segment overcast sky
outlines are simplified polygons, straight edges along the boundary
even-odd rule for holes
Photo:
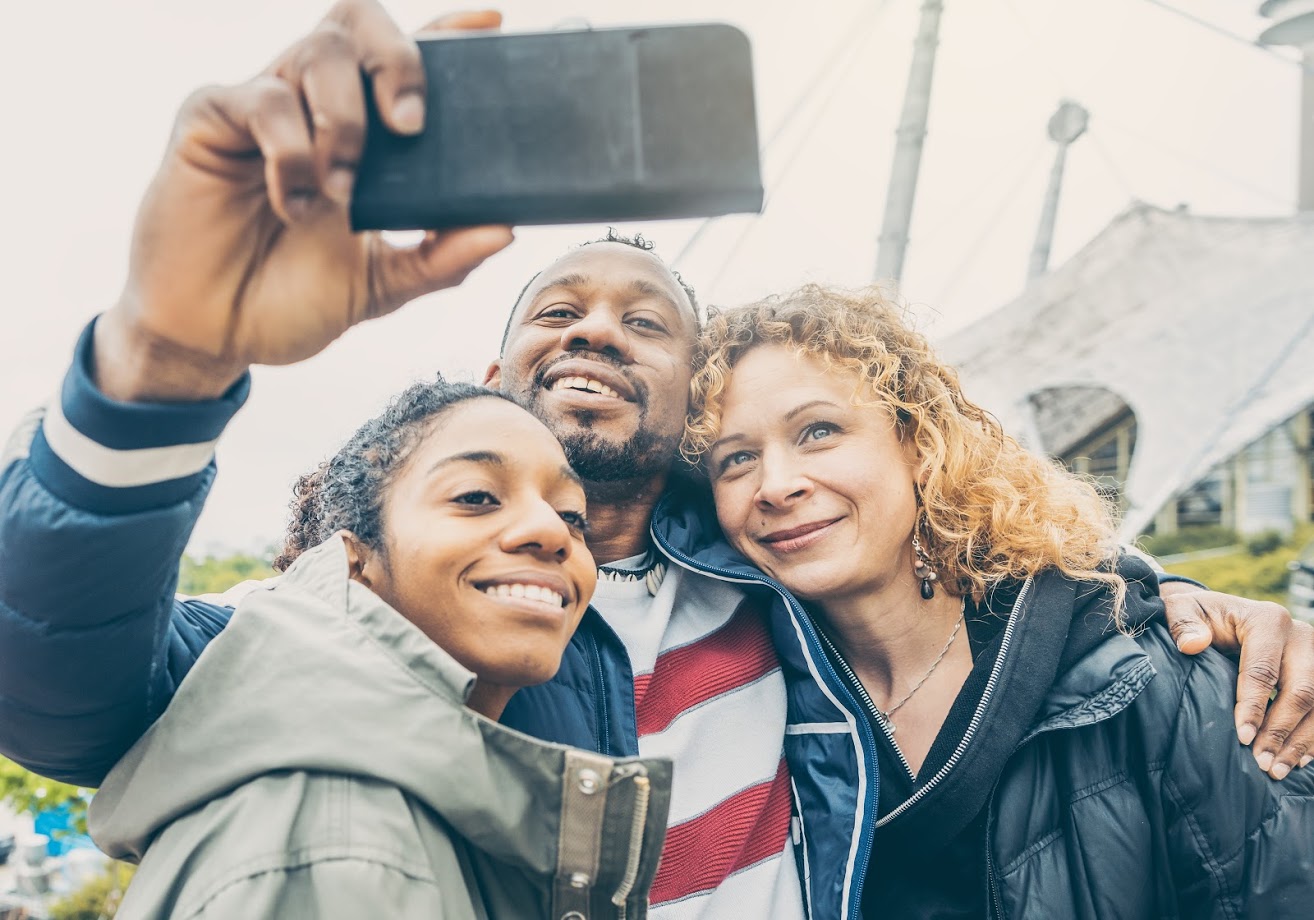
[[[1299,69],[1290,61],[1212,32],[1145,0],[945,0],[932,110],[903,287],[935,333],[949,331],[1007,301],[1021,289],[1052,157],[1044,125],[1061,98],[1072,97],[1091,110],[1090,131],[1072,148],[1051,265],[1070,256],[1134,199],[1206,213],[1272,215],[1294,210]],[[10,5],[0,65],[0,96],[4,113],[2,245],[8,331],[0,337],[0,429],[56,388],[80,327],[111,303],[121,286],[134,207],[161,154],[177,104],[196,86],[247,78],[316,21],[327,5],[307,0],[53,0]],[[894,136],[920,5],[919,0],[698,0],[634,3],[593,0],[509,0],[501,5],[508,30],[535,30],[578,17],[598,25],[715,19],[739,25],[753,40],[768,207],[762,217],[717,220],[678,264],[706,303],[733,304],[812,279],[857,284],[871,279]],[[195,551],[256,547],[279,539],[291,480],[328,454],[393,392],[436,369],[477,380],[495,351],[507,310],[527,277],[575,243],[601,235],[605,226],[520,230],[517,243],[456,290],[422,300],[389,319],[353,331],[318,358],[290,369],[257,370],[253,397],[220,443],[220,477],[192,543]],[[1264,28],[1253,0],[1175,0],[1178,8],[1250,38]],[[682,251],[701,221],[623,226],[649,235],[669,260]],[[404,27],[413,28],[451,7],[398,0],[387,4]]]

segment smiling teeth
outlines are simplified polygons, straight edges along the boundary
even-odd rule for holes
[[[564,597],[558,593],[547,588],[536,585],[522,584],[501,584],[490,586],[484,590],[488,596],[498,598],[524,598],[552,604],[559,607],[564,606],[565,602]]]
[[[621,398],[619,393],[610,387],[596,380],[579,376],[558,378],[551,386],[552,391],[568,388],[588,391],[612,398]]]

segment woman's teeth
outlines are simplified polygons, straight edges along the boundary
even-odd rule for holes
[[[550,389],[554,391],[566,388],[584,390],[613,398],[621,398],[619,393],[601,382],[588,378],[576,376],[560,378],[551,385]]]
[[[502,598],[508,597],[517,598],[526,598],[552,604],[559,607],[564,606],[565,602],[564,597],[556,592],[538,585],[518,584],[500,584],[490,586],[484,590],[488,596]]]

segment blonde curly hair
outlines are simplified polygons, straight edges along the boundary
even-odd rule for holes
[[[878,286],[853,291],[813,284],[745,306],[710,313],[695,359],[690,412],[682,447],[685,458],[698,465],[719,435],[725,392],[734,367],[753,347],[781,344],[855,380],[854,403],[892,411],[901,440],[911,438],[919,458],[917,476],[924,546],[946,590],[980,599],[993,583],[1028,577],[1052,566],[1075,580],[1107,583],[1114,595],[1114,617],[1121,628],[1126,585],[1109,564],[1119,551],[1113,506],[1087,481],[1028,451],[1004,432],[995,418],[963,395],[957,371],[938,359],[925,337],[912,327],[906,310]]]

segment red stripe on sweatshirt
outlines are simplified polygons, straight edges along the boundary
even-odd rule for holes
[[[791,812],[790,782],[786,762],[782,759],[774,779],[746,789],[723,801],[706,813],[669,829],[650,897],[653,905],[714,889],[736,872],[783,852],[788,835]]]
[[[694,642],[659,655],[652,673],[635,677],[636,720],[638,736],[663,731],[682,713],[704,702],[754,682],[780,666],[770,641],[762,616],[756,608],[744,600],[727,623],[714,632]]]

